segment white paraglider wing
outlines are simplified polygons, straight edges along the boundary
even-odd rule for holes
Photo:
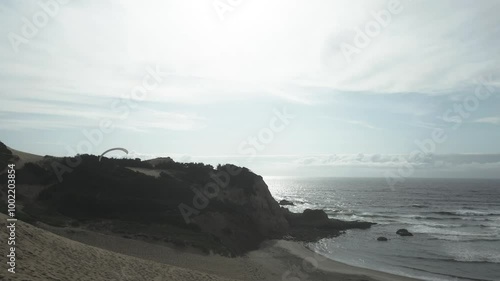
[[[128,150],[124,149],[126,148],[122,148],[116,147],[118,148],[112,148],[108,150],[107,150],[100,155],[99,161],[101,161],[102,158],[106,153],[117,150],[125,152],[127,154],[128,154]]]

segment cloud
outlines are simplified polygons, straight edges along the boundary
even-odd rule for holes
[[[337,154],[318,156],[313,156],[295,159],[293,162],[299,166],[327,166],[334,167],[338,166],[372,168],[396,168],[410,165],[418,169],[459,167],[465,165],[500,165],[500,154],[435,154],[419,155],[415,157],[411,157],[403,154],[363,154]]]
[[[385,94],[404,92],[433,93],[450,92],[473,83],[478,76],[498,73],[499,58],[496,49],[500,40],[499,20],[496,11],[499,7],[498,2],[486,0],[477,5],[470,5],[468,1],[449,2],[421,1],[417,3],[401,0],[402,12],[393,16],[389,25],[381,30],[380,35],[370,38],[370,43],[352,63],[346,65],[343,56],[336,56],[342,43],[352,43],[358,29],[375,20],[373,14],[387,9],[387,1],[272,1],[259,0],[238,8],[226,22],[221,23],[211,5],[191,5],[184,3],[122,1],[116,5],[89,0],[84,6],[75,2],[62,6],[57,16],[27,44],[22,44],[20,56],[12,56],[12,48],[7,39],[1,44],[2,76],[10,78],[8,88],[17,91],[21,95],[39,95],[37,84],[30,84],[30,94],[20,90],[27,81],[44,81],[42,89],[77,89],[91,95],[105,96],[131,88],[130,81],[140,79],[141,75],[135,71],[153,63],[166,66],[170,76],[161,94],[185,102],[217,102],[216,96],[232,97],[239,95],[249,97],[265,91],[263,85],[299,87],[304,86],[326,87],[336,90]],[[36,3],[10,4],[9,10],[15,11],[2,19],[1,33],[20,32],[21,18],[40,9]],[[284,93],[274,92],[274,96],[300,103],[311,103],[307,98],[289,93],[288,88]]]
[[[493,178],[498,178],[498,171],[500,167],[500,154],[446,154],[424,155],[412,158],[404,154],[360,154],[338,154],[305,156],[293,155],[264,155],[252,157],[241,155],[226,155],[210,156],[162,155],[162,157],[169,156],[177,161],[202,162],[213,165],[229,163],[247,167],[258,174],[265,175],[339,177],[386,177],[388,173],[394,172],[397,174],[398,169],[411,169],[415,171],[409,177],[447,177],[470,178],[478,177]]]
[[[29,115],[27,114],[37,115],[70,118],[96,119],[101,118],[117,118],[119,114],[103,110],[97,106],[89,106],[84,104],[72,103],[67,103],[59,101],[55,102],[56,101],[26,100],[9,100],[3,101],[3,106],[0,111],[11,114],[16,114]]]
[[[99,127],[101,121],[106,120],[111,121],[115,127],[133,131],[145,131],[158,129],[179,131],[196,130],[204,127],[205,118],[196,113],[177,111],[171,111],[153,110],[134,102],[134,108],[128,107],[124,111],[125,101],[121,105],[120,111],[114,109],[110,106],[80,104],[76,103],[60,101],[26,100],[12,100],[2,101],[5,106],[0,109],[0,116],[8,116],[8,119],[0,123],[0,128],[12,130],[21,130],[34,129],[38,130],[51,129],[71,129],[76,128]]]
[[[475,123],[482,123],[495,125],[499,125],[500,123],[500,117],[485,117],[487,118],[482,118],[474,120]]]
[[[268,165],[292,167],[297,169],[309,167],[328,167],[333,168],[337,167],[360,168],[385,169],[397,168],[410,165],[417,169],[448,169],[469,166],[483,167],[500,166],[500,154],[432,154],[420,155],[412,157],[406,154],[341,154],[319,155],[304,156],[294,155],[265,155],[252,157],[239,155],[199,156],[193,156],[189,157],[194,161],[200,160],[211,163],[238,163],[251,166]]]
[[[326,115],[321,115],[319,118],[327,120],[354,125],[358,127],[360,127],[368,129],[379,129],[381,128],[377,127],[366,121],[360,120],[342,119],[344,118],[333,117]],[[359,107],[361,105],[355,105],[355,107]],[[343,105],[344,107],[346,106],[344,105]],[[338,115],[338,114],[339,113],[335,114]]]
[[[348,122],[347,120],[347,123],[355,125],[361,126],[365,128],[372,129],[380,129],[364,121],[349,120]]]
[[[64,120],[57,120],[51,119],[42,120],[20,119],[9,117],[8,121],[2,121],[0,124],[0,128],[6,130],[20,131],[29,130],[54,130],[74,128],[75,126],[75,122]],[[82,123],[79,124],[82,125]]]
[[[123,125],[118,125],[121,127],[126,129],[143,131],[161,129],[168,130],[181,131],[196,130],[204,127],[203,123],[206,119],[196,114],[191,113],[169,112],[148,110],[144,113],[135,115],[126,120]]]

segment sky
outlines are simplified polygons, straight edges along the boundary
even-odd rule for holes
[[[498,178],[500,169],[500,16],[500,1],[428,1],[371,1],[219,0],[185,1],[27,0],[0,2],[0,141],[15,149],[42,155],[64,156],[89,153],[98,154],[112,147],[126,147],[130,152],[128,157],[150,158],[169,156],[178,161],[200,161],[212,164],[233,163],[246,166],[261,175],[291,176],[400,177],[465,177]]]

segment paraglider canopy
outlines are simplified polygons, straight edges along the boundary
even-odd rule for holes
[[[100,162],[102,158],[106,153],[117,150],[125,152],[127,154],[128,154],[128,150],[124,149],[126,148],[122,148],[116,147],[118,148],[112,148],[108,150],[107,150],[101,154],[99,158],[99,162]]]

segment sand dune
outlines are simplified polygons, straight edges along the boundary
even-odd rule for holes
[[[29,153],[16,150],[9,147],[7,147],[12,153],[13,155],[18,157],[17,159],[13,161],[16,165],[18,169],[24,166],[24,164],[25,164],[30,162],[35,163],[43,159],[43,156]]]
[[[0,280],[13,280],[39,281],[59,280],[63,281],[94,280],[136,281],[143,280],[152,281],[169,280],[176,281],[233,280],[195,271],[128,256],[90,246],[59,236],[25,223],[18,221],[16,229],[17,239],[16,243],[17,253],[16,274],[8,273],[6,263],[2,261],[2,269],[0,273]],[[6,215],[0,213],[0,237],[2,253],[7,253],[7,246]]]

